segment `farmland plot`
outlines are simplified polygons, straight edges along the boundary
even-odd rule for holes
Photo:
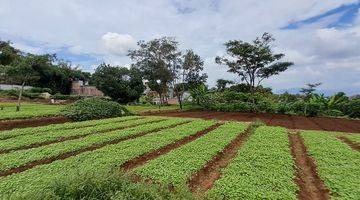
[[[0,132],[0,199],[28,199],[36,194],[51,195],[55,187],[80,177],[101,173],[110,174],[114,171],[123,171],[165,187],[169,186],[175,192],[183,188],[189,193],[193,192],[197,198],[224,199],[303,199],[302,193],[306,195],[307,181],[303,182],[304,186],[299,184],[297,175],[307,169],[297,159],[304,157],[313,159],[313,166],[309,168],[317,173],[329,195],[324,198],[345,199],[359,199],[360,171],[360,153],[337,137],[341,136],[346,137],[353,142],[357,142],[358,135],[313,131],[296,131],[296,134],[284,128],[263,126],[257,128],[248,124],[236,122],[220,122],[185,118],[147,117],[132,116],[127,117],[52,125],[43,127],[19,129]],[[294,146],[292,138],[305,147],[299,151],[299,146]]]

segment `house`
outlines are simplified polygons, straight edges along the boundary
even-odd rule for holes
[[[104,96],[103,92],[102,92],[99,90],[94,86],[89,86],[88,83],[80,80],[74,80],[76,81],[72,81],[71,90],[71,95],[88,96]]]

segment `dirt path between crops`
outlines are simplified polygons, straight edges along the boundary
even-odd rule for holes
[[[188,185],[191,191],[200,194],[207,191],[208,189],[212,188],[215,181],[219,179],[221,175],[220,170],[226,167],[237,154],[238,150],[242,145],[249,137],[253,130],[252,131],[250,127],[244,131],[246,132],[240,134],[225,147],[222,152],[220,152],[211,160],[201,169],[192,175],[190,181],[189,179]]]
[[[343,136],[338,136],[337,138],[341,141],[346,144],[354,150],[356,151],[360,151],[360,146],[359,144],[354,142]]]
[[[148,131],[128,136],[110,141],[104,142],[105,143],[94,144],[88,147],[77,150],[76,151],[66,152],[57,156],[52,157],[34,161],[26,164],[22,166],[3,171],[0,171],[0,177],[4,176],[8,176],[13,174],[22,172],[40,165],[48,164],[58,160],[63,160],[70,157],[78,155],[82,153],[96,150],[106,146],[120,143],[120,142],[128,140],[137,138],[143,136],[147,134],[158,132],[165,129],[174,128],[177,126],[185,124],[191,122],[189,121],[185,121],[187,122],[183,122],[165,127],[155,129],[151,131]]]
[[[296,177],[295,181],[301,190],[298,193],[298,199],[303,200],[325,200],[330,199],[329,190],[325,186],[318,174],[317,171],[316,165],[313,159],[309,156],[305,145],[303,139],[298,132],[295,131],[295,133],[289,133],[289,137],[291,152],[296,165]]]
[[[47,125],[54,124],[58,124],[68,122],[72,121],[71,120],[67,118],[60,116],[56,117],[47,117],[28,119],[6,120],[0,120],[0,131],[6,130],[10,130],[15,128],[19,128],[34,127]]]
[[[234,112],[227,112],[205,111],[174,111],[172,112],[144,114],[147,115],[178,117],[202,118],[207,119],[213,119],[237,121],[244,121],[249,122],[257,120],[261,120],[268,125],[273,126],[282,126],[291,129],[313,130],[336,131],[352,133],[360,133],[360,120],[354,120],[337,118],[317,117],[311,117],[295,116],[275,114],[248,113]]]
[[[0,154],[3,154],[8,153],[12,151],[16,151],[30,149],[44,146],[56,143],[83,138],[90,135],[100,134],[118,130],[122,130],[124,129],[131,128],[152,123],[158,122],[166,120],[167,119],[159,119],[161,120],[157,120],[143,123],[139,124],[131,125],[118,128],[113,128],[101,131],[98,131],[85,134],[81,135],[77,135],[66,137],[60,137],[56,139],[48,141],[35,143],[29,145],[13,148],[4,150],[0,150]]]
[[[186,144],[197,139],[211,131],[214,130],[219,127],[222,123],[219,122],[202,131],[200,131],[195,134],[186,137],[175,142],[165,146],[161,148],[151,152],[149,152],[138,157],[128,161],[121,165],[121,169],[125,171],[129,171],[139,166],[143,165],[150,160],[152,160],[158,157]]]

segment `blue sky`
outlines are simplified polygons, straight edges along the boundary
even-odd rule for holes
[[[191,48],[205,60],[205,71],[209,74],[208,85],[213,86],[217,78],[224,78],[234,80],[239,82],[239,78],[226,72],[226,66],[215,65],[214,58],[218,55],[224,55],[223,43],[231,39],[239,39],[249,41],[265,32],[269,32],[277,38],[273,50],[287,54],[284,60],[292,61],[296,64],[283,74],[268,80],[263,84],[271,87],[276,91],[294,90],[303,86],[309,82],[322,82],[321,90],[329,94],[338,91],[344,91],[350,94],[360,93],[360,29],[359,0],[290,0],[286,1],[280,0],[255,1],[251,0],[168,0],[147,1],[143,0],[124,1],[112,0],[105,1],[89,0],[67,0],[57,1],[35,0],[31,1],[13,0],[0,0],[0,40],[11,40],[15,46],[25,51],[38,54],[47,53],[56,53],[59,58],[71,61],[73,65],[80,65],[83,70],[92,72],[99,63],[104,62],[121,66],[129,66],[131,62],[126,55],[127,50],[136,48],[136,40],[148,40],[163,36],[175,36],[180,43],[181,51]]]

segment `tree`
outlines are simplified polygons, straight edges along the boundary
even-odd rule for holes
[[[116,101],[120,103],[125,103],[132,102],[138,100],[144,91],[145,88],[142,82],[141,74],[139,70],[134,68],[129,69],[125,67],[121,67],[113,66],[104,63],[99,65],[92,76],[92,83],[100,90],[106,95],[109,96]]]
[[[21,52],[21,51],[11,46],[11,43],[8,41],[1,41],[0,39],[0,65],[7,66],[5,65],[10,65],[16,60],[20,58]]]
[[[18,84],[22,85],[19,91],[18,99],[16,107],[16,111],[20,111],[20,108],[21,104],[20,104],[25,84],[30,83],[30,82],[38,79],[39,78],[37,73],[33,68],[33,60],[31,55],[27,55],[29,56],[22,57],[14,62],[13,66],[9,66],[7,67],[5,72],[11,83]]]
[[[148,84],[151,90],[155,91],[158,93],[160,100],[160,106],[162,103],[163,99],[168,91],[169,86],[173,83],[176,78],[176,75],[180,67],[181,57],[180,59],[181,54],[178,50],[178,42],[174,38],[168,37],[162,37],[162,38],[149,41],[150,42],[140,41],[138,43],[139,49],[129,51],[128,56],[135,62],[132,66],[140,70],[144,78],[149,81]]]
[[[219,64],[224,64],[228,66],[228,72],[234,73],[240,76],[241,80],[246,82],[250,86],[252,95],[254,94],[256,87],[260,85],[263,80],[280,73],[288,69],[294,63],[290,62],[280,62],[279,60],[285,56],[281,53],[278,54],[274,53],[271,48],[271,44],[275,39],[268,33],[264,33],[261,37],[256,38],[252,43],[246,42],[239,40],[231,40],[225,43],[226,48],[227,56],[221,57],[216,57],[215,62]]]
[[[305,99],[309,99],[316,90],[316,88],[322,84],[323,83],[319,82],[317,83],[307,83],[306,86],[308,87],[302,88],[300,89],[300,93],[303,93],[305,97]]]
[[[216,86],[218,91],[223,91],[225,90],[227,85],[230,84],[234,84],[234,81],[222,79],[218,79],[217,82]]]
[[[179,71],[178,80],[179,82],[174,85],[174,92],[177,97],[179,103],[180,109],[182,109],[183,93],[189,89],[195,88],[202,84],[206,82],[207,77],[206,73],[200,73],[203,69],[203,65],[204,63],[200,56],[194,53],[193,50],[187,50],[185,55],[184,53],[183,58],[183,60],[181,64],[181,68]]]

